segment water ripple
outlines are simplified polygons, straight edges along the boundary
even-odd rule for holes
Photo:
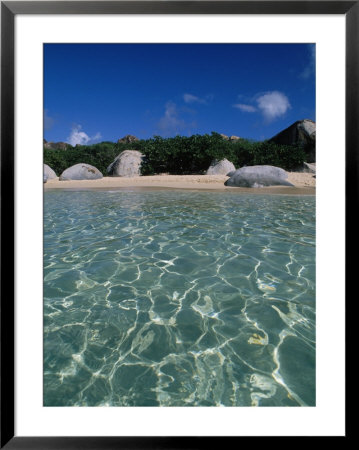
[[[245,195],[229,193],[178,191],[132,192],[45,192],[44,225],[44,405],[52,406],[315,406],[315,197]]]

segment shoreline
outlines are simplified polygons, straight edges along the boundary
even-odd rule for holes
[[[81,180],[59,181],[58,178],[47,181],[44,185],[44,191],[65,190],[71,191],[86,190],[126,190],[130,189],[143,190],[179,190],[177,189],[193,190],[242,193],[263,194],[310,195],[315,195],[315,179],[311,173],[288,172],[288,180],[295,186],[273,186],[258,188],[227,187],[223,183],[229,178],[225,175],[163,175],[143,176],[127,178],[125,177],[106,177],[95,180]]]

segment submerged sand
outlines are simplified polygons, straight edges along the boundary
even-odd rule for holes
[[[144,176],[127,178],[123,177],[106,177],[96,180],[81,180],[59,181],[58,178],[47,181],[44,185],[45,191],[56,189],[74,190],[91,189],[110,190],[131,188],[174,189],[191,189],[231,191],[254,193],[261,193],[303,195],[315,195],[315,190],[316,180],[311,173],[288,172],[288,181],[292,183],[295,187],[279,186],[256,188],[250,188],[228,187],[223,184],[229,178],[224,175],[164,175]]]

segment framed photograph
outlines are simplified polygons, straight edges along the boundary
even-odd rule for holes
[[[6,2],[1,3],[1,448],[198,448],[223,439],[248,437],[347,436],[345,408],[345,299],[355,275],[345,243],[356,241],[348,210],[358,202],[358,49],[359,2],[333,1],[206,1]]]

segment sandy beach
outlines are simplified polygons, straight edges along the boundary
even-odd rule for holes
[[[252,193],[264,193],[302,195],[315,195],[315,188],[316,180],[311,173],[288,172],[288,181],[292,183],[295,187],[279,186],[256,188],[250,188],[228,187],[223,184],[229,178],[224,175],[164,175],[144,176],[127,178],[123,177],[106,177],[96,180],[82,180],[60,181],[58,178],[47,181],[44,185],[44,191],[57,189],[74,190],[90,189],[111,190],[131,188],[174,189],[192,189],[230,191],[236,191]]]

